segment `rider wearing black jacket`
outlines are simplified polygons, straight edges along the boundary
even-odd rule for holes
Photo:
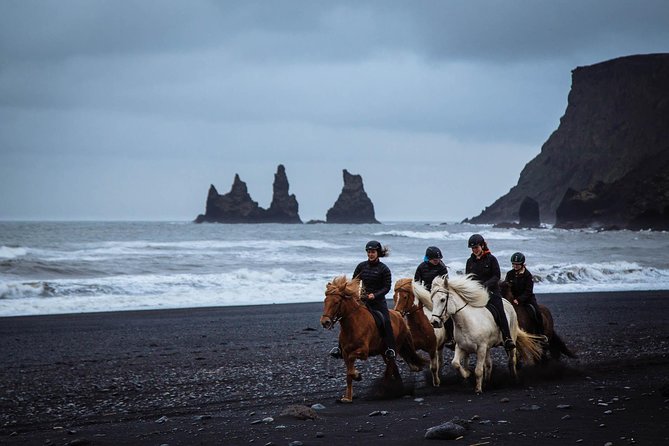
[[[520,252],[516,252],[511,257],[511,262],[514,268],[506,273],[505,281],[509,284],[514,300],[514,303],[518,305],[524,305],[533,307],[533,312],[535,316],[537,324],[537,334],[544,335],[543,324],[543,318],[538,306],[537,300],[533,290],[533,277],[530,271],[525,267],[525,258],[524,254]]]
[[[465,274],[474,274],[474,279],[480,282],[487,290],[489,294],[489,301],[497,310],[499,317],[498,324],[503,336],[505,349],[509,351],[516,347],[511,337],[507,319],[504,310],[499,283],[501,274],[499,264],[496,258],[489,250],[483,237],[477,233],[469,237],[468,246],[472,249],[472,253],[466,264]]]
[[[384,339],[387,349],[383,355],[389,359],[394,359],[396,355],[396,349],[394,336],[389,312],[386,300],[386,294],[391,290],[392,282],[390,269],[382,262],[378,258],[388,256],[388,249],[383,247],[378,241],[372,240],[367,243],[365,248],[369,259],[358,264],[354,270],[353,277],[360,277],[365,294],[361,295],[361,299],[370,309],[378,311],[382,313],[384,321]],[[330,355],[337,358],[341,357],[341,351],[339,347],[335,347],[330,351]]]
[[[424,287],[429,291],[431,290],[432,282],[435,277],[448,275],[448,269],[441,259],[443,257],[439,247],[431,246],[427,248],[424,261],[419,264],[415,272],[414,281],[422,282]]]

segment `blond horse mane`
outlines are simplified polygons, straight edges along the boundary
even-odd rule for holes
[[[464,276],[458,276],[450,278],[443,276],[434,279],[433,284],[433,290],[435,285],[436,286],[446,289],[447,288],[459,296],[470,305],[474,307],[485,307],[489,299],[488,291],[477,281],[473,279],[471,274]]]
[[[360,298],[361,285],[361,281],[359,277],[357,277],[349,281],[348,281],[346,276],[342,275],[334,278],[331,282],[326,285],[326,294],[333,293],[338,293],[344,296],[352,297],[356,299]]]

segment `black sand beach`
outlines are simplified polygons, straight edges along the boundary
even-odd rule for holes
[[[427,372],[413,374],[400,362],[406,395],[386,399],[377,385],[382,361],[378,357],[358,364],[364,380],[354,385],[355,403],[347,405],[335,403],[345,387],[343,362],[329,358],[327,351],[335,344],[338,331],[323,331],[318,322],[322,309],[321,303],[0,318],[0,445],[107,445],[130,444],[152,445],[243,444],[275,445],[386,444],[414,444],[424,442],[425,430],[455,418],[468,421],[465,435],[454,443],[466,445],[668,444],[669,438],[669,291],[538,295],[538,300],[552,309],[558,332],[579,357],[543,366],[523,367],[520,385],[510,382],[501,350],[496,352],[492,384],[479,396],[474,394],[472,382],[463,382],[450,367],[451,351],[447,351],[441,388],[431,388]],[[303,412],[317,418],[301,420],[287,412],[290,406],[308,407],[319,403],[325,408]]]

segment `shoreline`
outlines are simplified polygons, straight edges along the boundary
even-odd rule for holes
[[[441,387],[431,388],[427,371],[412,374],[401,361],[405,396],[391,398],[378,392],[382,361],[377,357],[356,363],[365,378],[354,386],[354,404],[335,404],[345,387],[343,363],[326,355],[336,341],[338,330],[324,331],[318,324],[323,302],[2,317],[0,325],[0,355],[6,359],[0,367],[0,441],[4,444],[67,444],[76,440],[94,445],[131,444],[289,444],[294,441],[310,444],[405,444],[421,441],[427,429],[458,417],[470,426],[458,444],[532,445],[549,444],[650,444],[668,441],[669,388],[669,291],[538,294],[537,300],[552,309],[556,330],[578,358],[521,369],[521,384],[510,382],[501,351],[493,352],[493,382],[478,396],[473,393],[473,382],[463,382],[450,367],[451,352],[446,350]],[[300,419],[285,413],[290,406],[308,406],[322,404],[314,419]]]
[[[228,308],[247,308],[270,307],[281,305],[322,305],[322,301],[310,301],[308,302],[284,302],[242,305],[237,304],[231,305],[176,307],[135,309],[121,310],[112,310],[77,312],[12,315],[0,315],[0,320],[10,318],[46,317],[69,316],[90,314],[95,315],[117,315],[131,313],[174,311],[205,310],[214,310]],[[651,295],[658,293],[666,294],[669,299],[669,289],[658,289],[660,290],[603,291],[565,292],[535,293],[537,297],[538,302],[541,303],[543,298],[554,299],[559,299],[559,296],[568,296],[577,295],[585,299],[595,297],[602,297],[606,298],[632,294]],[[389,308],[393,307],[392,297],[387,299]]]

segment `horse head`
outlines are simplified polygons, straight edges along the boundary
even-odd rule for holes
[[[419,302],[414,296],[412,288],[412,279],[408,278],[403,278],[396,281],[393,298],[394,302],[394,309],[399,312],[405,315],[413,311],[415,307],[419,306]]]
[[[360,286],[360,279],[356,278],[350,281],[347,280],[346,276],[338,276],[326,285],[323,316],[319,320],[324,329],[332,329],[337,321],[341,320],[346,314],[344,302],[354,300],[359,300]]]
[[[430,320],[431,325],[435,328],[442,328],[444,321],[448,316],[447,313],[448,302],[449,304],[450,293],[448,287],[448,277],[445,275],[435,277],[432,283],[431,295],[430,296],[432,304],[432,312]]]

